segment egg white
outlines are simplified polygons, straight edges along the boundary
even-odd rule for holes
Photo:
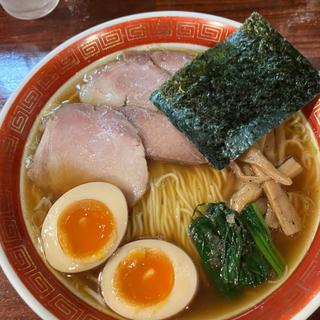
[[[198,284],[198,275],[194,264],[190,257],[180,248],[166,241],[153,239],[144,239],[129,243],[119,248],[108,261],[105,266],[100,277],[101,292],[107,305],[114,311],[120,315],[132,320],[158,320],[167,318],[176,314],[186,308],[193,298],[197,290]],[[127,302],[117,295],[117,290],[114,286],[114,277],[119,265],[127,256],[131,250],[140,248],[154,248],[162,250],[167,256],[171,262],[174,270],[174,285],[168,297],[163,301],[155,305],[146,307],[134,305]]]
[[[127,227],[128,217],[128,210],[125,198],[121,190],[112,184],[101,182],[91,182],[75,187],[64,194],[56,201],[50,209],[43,223],[41,234],[45,256],[49,264],[55,269],[62,272],[73,273],[85,271],[93,268],[104,262],[117,248],[123,237]],[[73,203],[85,199],[91,199],[99,201],[106,205],[112,214],[115,222],[115,236],[112,242],[107,244],[106,251],[102,254],[90,256],[92,257],[78,259],[67,255],[63,250],[59,242],[57,226],[59,217],[66,207]]]

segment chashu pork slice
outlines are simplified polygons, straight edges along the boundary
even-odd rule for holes
[[[169,78],[168,72],[160,68],[154,64],[146,52],[132,51],[128,51],[123,54],[119,61],[107,65],[102,69],[96,71],[89,75],[86,83],[80,87],[80,98],[81,102],[88,103],[95,105],[102,104],[106,104],[113,107],[120,107],[126,104],[138,105],[142,107],[157,110],[157,109],[148,98],[155,89],[159,88],[162,83]]]
[[[58,196],[75,186],[88,182],[99,181],[109,182],[117,186],[123,191],[130,207],[144,194],[148,184],[148,169],[143,145],[135,127],[129,122],[123,114],[109,107],[103,106],[94,109],[91,105],[81,104],[69,104],[61,107],[47,123],[45,130],[35,154],[30,168],[28,172],[30,178],[34,181],[36,185],[51,192]]]
[[[143,108],[131,106],[121,107],[121,111],[137,129],[145,148],[147,158],[151,159],[190,165],[194,165],[206,163],[206,161],[196,148],[179,130],[175,128],[164,114]]]
[[[192,56],[185,53],[181,51],[161,50],[158,51],[154,51],[150,52],[150,56],[155,65],[165,70],[172,75],[173,74],[183,67],[186,63],[192,60]]]

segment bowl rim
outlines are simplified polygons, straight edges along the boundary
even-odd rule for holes
[[[104,28],[112,26],[116,24],[139,19],[158,17],[188,17],[212,20],[233,26],[237,28],[241,26],[241,23],[235,21],[224,17],[204,13],[189,11],[169,11],[155,11],[145,12],[129,15],[106,21],[95,26],[89,28],[73,36],[62,43],[43,57],[27,74],[19,85],[11,95],[4,105],[0,113],[0,128],[11,106],[25,85],[37,72],[40,68],[47,64],[48,61],[69,46],[85,36],[95,33]],[[57,318],[38,301],[23,283],[11,265],[2,247],[2,243],[0,241],[0,266],[11,284],[20,296],[26,303],[40,318],[49,320]],[[313,313],[320,305],[320,288],[319,291],[316,295],[312,297],[308,303],[291,318],[295,320],[305,319]]]

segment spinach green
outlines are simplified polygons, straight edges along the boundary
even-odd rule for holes
[[[247,229],[250,233],[260,251],[271,265],[273,269],[279,277],[283,276],[285,269],[285,263],[282,257],[278,251],[273,244],[270,232],[259,210],[256,205],[253,203],[246,206],[242,211],[240,218],[243,224]]]
[[[278,276],[282,276],[285,265],[283,260],[273,246],[270,234],[265,224],[261,223],[259,214],[256,207],[251,205],[246,207],[241,214],[230,209],[223,203],[211,203],[206,205],[204,213],[193,220],[189,227],[190,236],[200,256],[204,266],[210,279],[217,289],[224,295],[231,298],[239,295],[244,287],[253,287],[258,285],[271,278],[275,269]]]

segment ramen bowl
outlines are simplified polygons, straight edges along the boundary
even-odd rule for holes
[[[1,113],[0,122],[0,254],[1,266],[12,285],[29,306],[43,319],[77,319],[81,320],[114,319],[112,315],[107,314],[70,291],[45,263],[34,245],[25,222],[21,200],[21,169],[25,145],[33,125],[42,109],[54,94],[76,74],[93,63],[99,63],[99,60],[107,56],[114,56],[122,50],[137,48],[177,48],[185,50],[202,50],[223,40],[240,26],[238,22],[211,15],[197,13],[168,11],[138,14],[113,20],[94,27],[68,40],[51,52],[34,68],[7,102]],[[232,319],[305,319],[320,306],[320,230],[316,230],[313,240],[306,244],[306,252],[302,260],[282,285],[259,301],[254,301],[236,315],[232,315]],[[303,109],[316,149],[320,141],[320,100],[309,105]],[[224,318],[229,318],[231,314],[225,314]]]

